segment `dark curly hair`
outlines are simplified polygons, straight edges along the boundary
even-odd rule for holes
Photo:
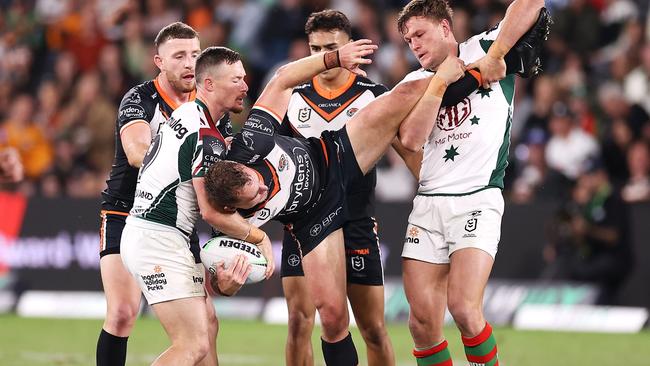
[[[239,199],[238,192],[250,179],[248,175],[244,172],[243,165],[232,161],[218,161],[211,166],[205,176],[205,188],[208,198],[209,203],[216,208],[222,208],[226,206],[235,207]]]
[[[305,25],[305,33],[308,35],[317,31],[329,31],[340,30],[346,33],[351,38],[352,34],[350,22],[346,15],[337,10],[327,9],[322,11],[312,13],[309,17]]]

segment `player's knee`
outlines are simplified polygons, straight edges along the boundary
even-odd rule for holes
[[[133,326],[138,315],[139,311],[139,307],[133,304],[125,303],[121,303],[108,308],[106,319],[107,328],[120,333],[125,331],[129,331]]]
[[[289,311],[288,326],[290,335],[294,336],[294,337],[308,333],[310,334],[313,328],[314,324],[315,318],[314,314],[299,310]]]
[[[379,322],[380,321],[372,323],[368,326],[360,327],[360,330],[364,339],[364,340],[368,347],[381,348],[383,344],[387,341],[388,335],[383,321]]]
[[[472,302],[465,299],[460,298],[456,298],[450,297],[448,301],[448,308],[450,313],[454,319],[457,324],[462,327],[466,327],[475,322],[481,318],[481,312],[480,305],[475,304]]]
[[[428,313],[416,311],[416,310],[412,308],[409,317],[408,325],[411,332],[418,333],[422,331],[425,331],[430,328],[433,324],[431,317]]]
[[[342,334],[347,331],[348,325],[347,308],[343,307],[335,306],[331,304],[327,304],[318,308],[323,330],[329,337],[336,337],[336,335]]]

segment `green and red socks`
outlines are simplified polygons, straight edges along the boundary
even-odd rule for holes
[[[462,340],[464,347],[467,359],[472,366],[499,366],[496,341],[493,335],[491,326],[486,321],[486,325],[479,335],[470,338],[462,336]]]
[[[437,345],[427,349],[422,350],[416,349],[413,350],[413,354],[416,358],[418,366],[452,366],[452,361],[450,353],[448,349],[448,343],[445,339],[444,341]]]

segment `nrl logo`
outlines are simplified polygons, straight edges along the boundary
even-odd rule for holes
[[[310,118],[311,114],[311,108],[306,107],[298,110],[298,120],[303,123],[307,122]]]
[[[480,210],[472,212],[469,215],[471,218],[467,220],[467,222],[465,226],[465,231],[469,232],[473,232],[477,227],[478,220],[477,218],[482,215]]]
[[[465,98],[464,100],[453,106],[449,106],[440,109],[440,111],[436,120],[436,124],[441,130],[448,131],[454,130],[458,127],[468,118],[471,113],[471,102],[469,98]]]

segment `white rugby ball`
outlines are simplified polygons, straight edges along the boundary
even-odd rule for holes
[[[244,254],[252,268],[250,273],[245,283],[248,284],[260,282],[265,279],[265,272],[267,267],[267,263],[266,259],[256,245],[226,236],[219,236],[211,239],[204,244],[200,252],[200,257],[203,264],[210,273],[216,274],[216,267],[218,262],[223,261],[227,269],[230,266],[235,257],[240,254]]]

